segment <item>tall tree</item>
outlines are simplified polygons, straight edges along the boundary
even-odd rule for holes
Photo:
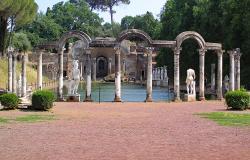
[[[34,0],[1,0],[0,3],[0,51],[4,57],[4,51],[5,47],[11,43],[12,33],[17,25],[22,25],[30,22],[35,18],[38,7]],[[9,37],[7,42],[6,38],[7,32],[7,28],[9,25]]]
[[[54,5],[51,9],[49,7],[47,10],[46,15],[49,19],[53,19],[56,24],[60,25],[63,29],[63,31],[76,30],[80,30],[85,32],[92,36],[97,36],[101,31],[101,24],[103,21],[98,15],[98,14],[91,12],[91,11],[88,5],[85,1],[86,0],[81,0],[75,1],[77,0],[71,1],[73,0],[66,2],[60,2]]]
[[[95,9],[103,11],[109,11],[110,15],[112,28],[113,28],[114,21],[114,17],[113,17],[116,12],[114,9],[114,7],[119,5],[122,4],[130,4],[130,0],[86,0],[86,2],[90,5],[92,9]],[[114,33],[114,30],[113,31]]]

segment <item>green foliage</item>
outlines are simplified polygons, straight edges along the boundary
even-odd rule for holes
[[[55,100],[55,96],[53,92],[45,90],[40,90],[42,91],[35,91],[37,92],[33,93],[32,98],[32,109],[38,110],[42,110],[46,111],[52,108],[53,106],[53,104]]]
[[[19,101],[18,97],[14,94],[5,94],[0,96],[0,101],[1,103],[4,107],[4,109],[9,110],[15,109],[17,108],[20,101]]]
[[[220,125],[225,126],[250,126],[250,114],[244,114],[228,113],[218,112],[215,112],[211,113],[205,113],[197,114],[204,118],[206,118],[210,119],[214,121]]]
[[[14,33],[13,40],[12,42],[15,49],[21,52],[30,50],[31,48],[31,44],[25,33],[20,32],[18,33]]]
[[[11,44],[12,34],[9,34],[9,36],[8,41],[6,37],[7,35],[7,27],[9,27],[9,32],[12,33],[15,29],[15,27],[29,23],[35,18],[37,11],[38,7],[34,0],[1,0],[0,3],[0,51],[2,53],[7,45]]]
[[[114,6],[119,6],[121,4],[130,4],[130,0],[86,0],[86,2],[90,5],[91,9],[94,9],[99,10],[106,11],[108,10],[110,14],[111,18],[111,23],[113,26],[114,21],[113,19],[113,15],[115,12],[113,9]]]
[[[236,91],[231,91],[227,93],[225,97],[227,106],[233,109],[240,110],[244,110],[248,108],[250,103],[250,97],[249,93],[244,90],[238,90]]]
[[[60,2],[56,4],[52,7],[52,9],[48,8],[46,15],[49,19],[53,19],[54,22],[59,25],[63,28],[63,31],[76,30],[84,31],[85,32],[91,36],[97,36],[99,32],[98,32],[101,27],[102,19],[96,13],[92,12],[91,11],[87,3],[83,0],[79,0],[76,4],[76,2]]]
[[[160,38],[161,24],[158,20],[154,18],[153,14],[149,12],[147,12],[147,13],[143,15],[139,15],[134,17],[128,16],[124,17],[121,21],[121,26],[122,30],[129,29],[138,29],[142,30],[150,35],[153,39],[157,39]]]
[[[222,43],[224,50],[230,50],[236,48],[241,48],[243,55],[241,64],[245,67],[242,70],[242,83],[250,89],[250,83],[249,78],[250,74],[249,69],[250,53],[249,55],[250,47],[250,7],[250,0],[238,1],[240,0],[168,0],[165,5],[161,13],[161,19],[162,27],[160,35],[160,39],[175,39],[177,35],[184,31],[196,31],[202,35],[205,41]],[[185,72],[186,68],[192,67],[192,65],[197,66],[199,62],[197,58],[193,63],[194,58],[192,57],[195,52],[197,56],[197,46],[193,47],[194,43],[184,42],[183,47],[182,45],[181,59],[185,59],[185,63],[181,64],[181,72]],[[160,63],[169,66],[173,63],[170,59],[173,52],[172,51],[162,50],[158,59]],[[209,53],[206,56],[206,68],[210,68],[210,63],[216,63],[216,55]],[[223,68],[224,66],[226,74],[229,65],[229,61],[226,54]],[[165,57],[162,63],[161,57]]]

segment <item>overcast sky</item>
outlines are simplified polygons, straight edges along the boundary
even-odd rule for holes
[[[117,7],[114,8],[117,13],[114,16],[114,18],[116,22],[120,22],[122,18],[128,15],[130,16],[134,16],[144,14],[148,11],[152,12],[155,16],[159,16],[160,13],[163,7],[167,0],[129,0],[132,2],[128,5],[121,5]],[[65,0],[35,0],[39,6],[39,11],[45,12],[47,8],[47,7],[51,7],[55,4],[61,1],[67,1]],[[105,22],[110,22],[110,17],[108,12],[98,12],[101,18],[102,17],[103,18]]]

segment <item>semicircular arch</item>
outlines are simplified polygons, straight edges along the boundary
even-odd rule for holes
[[[117,38],[116,40],[119,44],[120,43],[124,40],[128,40],[132,38],[138,38],[148,43],[148,44],[152,44],[152,40],[150,36],[145,32],[141,30],[137,29],[128,29],[130,30],[126,30],[120,33]]]
[[[176,46],[177,48],[181,48],[182,43],[186,40],[189,39],[193,39],[197,41],[199,45],[200,49],[205,49],[206,47],[206,43],[204,39],[199,33],[192,31],[185,31],[187,32],[183,32],[176,37]]]
[[[78,38],[78,39],[83,41],[86,45],[87,44],[88,47],[90,42],[91,42],[91,38],[85,33],[80,31],[70,31],[65,33],[64,33],[60,39],[59,40],[58,44],[58,48],[63,48],[67,40],[67,39],[72,38]]]

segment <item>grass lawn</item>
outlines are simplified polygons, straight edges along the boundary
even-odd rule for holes
[[[17,117],[13,119],[14,118],[0,118],[0,124],[3,124],[11,122],[21,122],[30,123],[41,122],[55,120],[55,116],[53,115],[27,115],[23,116]]]
[[[250,126],[250,114],[239,114],[235,113],[217,112],[214,112],[210,113],[203,113],[197,114],[203,118],[206,118],[214,121],[220,125],[225,126]]]

